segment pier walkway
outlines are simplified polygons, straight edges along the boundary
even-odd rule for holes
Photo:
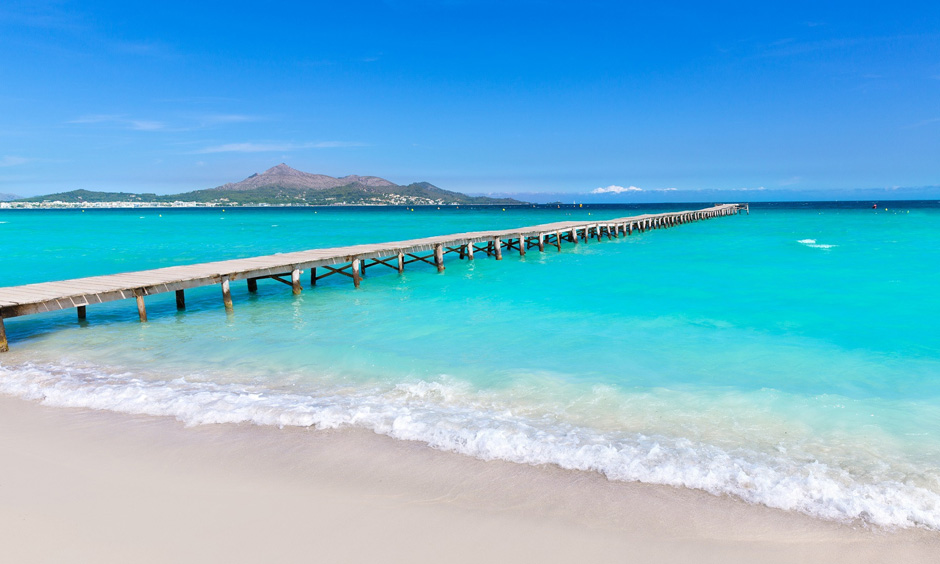
[[[0,353],[9,350],[3,319],[76,307],[78,319],[86,319],[86,306],[122,299],[136,299],[140,321],[147,321],[145,296],[174,291],[178,309],[185,309],[185,289],[217,284],[221,286],[225,308],[233,308],[230,286],[232,281],[245,280],[249,291],[256,292],[258,280],[272,279],[291,286],[294,294],[302,292],[301,274],[309,269],[311,286],[324,277],[336,274],[349,276],[357,289],[367,267],[384,266],[403,271],[405,265],[421,261],[435,266],[441,273],[444,269],[444,255],[455,252],[462,259],[473,260],[475,253],[483,253],[501,261],[503,252],[516,250],[521,256],[534,247],[543,252],[546,245],[561,250],[562,243],[576,244],[592,238],[613,237],[749,211],[747,204],[726,204],[698,210],[642,215],[603,221],[553,223],[513,229],[464,233],[393,242],[302,251],[117,274],[0,288]]]

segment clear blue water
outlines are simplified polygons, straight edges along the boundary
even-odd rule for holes
[[[691,487],[822,518],[940,529],[940,297],[940,205],[897,202],[875,211],[865,204],[752,205],[751,213],[554,250],[466,262],[448,254],[443,275],[428,265],[412,264],[403,276],[383,267],[372,267],[359,291],[344,277],[330,277],[297,297],[276,281],[262,281],[257,296],[236,285],[234,314],[225,314],[217,287],[187,292],[187,312],[177,314],[172,295],[148,297],[149,323],[139,324],[133,301],[89,307],[87,323],[76,323],[73,311],[6,320],[12,351],[0,357],[0,391],[49,403],[173,416],[191,424],[250,422],[262,425],[356,426],[472,456],[600,472],[611,478]],[[0,284],[9,285],[288,251],[576,219],[619,217],[693,206],[567,208],[452,209],[295,209],[0,211]]]

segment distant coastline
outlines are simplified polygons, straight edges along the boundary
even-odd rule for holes
[[[5,203],[1,208],[28,207],[50,208],[69,207],[88,207],[99,208],[261,206],[356,205],[439,205],[479,204],[506,205],[527,203],[510,197],[471,196],[457,192],[442,189],[427,182],[416,182],[406,185],[400,185],[379,177],[352,175],[337,178],[325,175],[302,172],[282,163],[259,174],[253,174],[239,182],[226,184],[213,188],[169,195],[146,194],[78,190],[24,198]]]

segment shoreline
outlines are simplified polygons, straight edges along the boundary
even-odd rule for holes
[[[717,562],[931,562],[940,548],[940,533],[918,529],[886,530],[826,521],[683,488],[609,481],[600,474],[471,458],[357,429],[326,430],[235,425],[207,425],[186,428],[175,419],[46,406],[9,396],[0,396],[0,443],[6,461],[0,482],[0,523],[10,540],[0,550],[6,561],[87,561],[248,560],[315,557],[328,561],[438,561],[446,555],[448,560],[472,562],[488,559],[565,562],[577,559]]]

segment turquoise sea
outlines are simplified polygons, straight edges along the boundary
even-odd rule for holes
[[[940,202],[892,202],[873,211],[870,203],[752,204],[750,214],[720,218],[614,239],[519,255],[508,251],[500,263],[479,254],[472,263],[448,254],[444,274],[425,264],[411,264],[401,277],[394,270],[372,266],[358,291],[346,277],[331,276],[295,298],[288,287],[268,279],[250,296],[243,283],[233,285],[234,313],[226,314],[218,287],[187,291],[187,311],[178,314],[172,294],[148,298],[149,323],[137,323],[133,300],[88,307],[88,322],[77,323],[74,311],[6,320],[11,352],[0,356],[0,392],[57,405],[176,417],[190,425],[238,422],[277,426],[358,427],[466,455],[603,473],[610,479],[684,486],[822,518],[880,526],[940,528]],[[654,212],[707,207],[707,203],[682,205],[509,208],[293,208],[157,210],[0,210],[0,286],[292,251],[575,219],[607,219]]]

